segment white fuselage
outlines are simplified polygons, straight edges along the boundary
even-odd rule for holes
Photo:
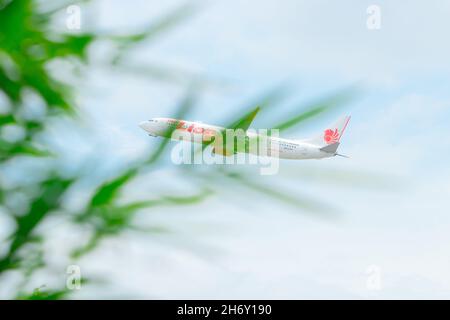
[[[169,132],[172,134],[180,131],[185,132],[189,132],[193,138],[192,142],[203,143],[205,135],[213,135],[222,131],[226,128],[201,123],[167,118],[155,118],[140,123],[139,126],[151,136],[172,138],[166,134]],[[284,159],[320,159],[334,156],[334,154],[322,151],[320,147],[301,140],[292,140],[275,137],[268,137],[265,139],[270,139],[270,148],[273,148],[277,150],[277,157]],[[258,134],[248,131],[246,134],[250,139],[258,137]]]

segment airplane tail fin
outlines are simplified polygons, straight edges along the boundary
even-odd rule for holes
[[[345,130],[350,119],[350,116],[345,116],[338,119],[335,123],[328,127],[320,134],[312,138],[306,140],[304,141],[321,147],[321,150],[327,152],[332,153],[336,153],[338,147],[340,142],[340,138],[341,138]]]

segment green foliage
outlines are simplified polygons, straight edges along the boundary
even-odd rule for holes
[[[119,63],[131,49],[143,42],[153,40],[158,36],[167,31],[179,25],[184,20],[192,15],[195,11],[195,7],[190,4],[186,4],[154,22],[150,23],[148,27],[145,27],[142,31],[135,34],[124,36],[110,36],[111,39],[118,43],[119,49],[112,60],[113,64]]]
[[[289,119],[277,124],[273,124],[273,128],[276,128],[280,130],[280,132],[284,131],[288,129],[294,128],[303,123],[320,115],[330,111],[333,111],[337,108],[347,104],[355,97],[356,92],[356,88],[352,87],[337,92],[327,97],[314,102],[309,105],[291,108],[295,110],[299,109],[301,111],[291,115],[285,118]]]
[[[92,43],[106,39],[116,44],[116,51],[112,53],[110,68],[120,67],[120,62],[129,50],[139,43],[153,38],[169,30],[193,13],[193,7],[185,6],[178,9],[135,34],[123,36],[96,34],[73,34],[57,33],[48,27],[51,22],[53,14],[66,7],[69,3],[60,2],[60,6],[45,12],[39,9],[36,2],[31,0],[14,0],[0,3],[0,90],[7,99],[6,113],[0,115],[0,126],[12,125],[21,127],[25,133],[22,138],[15,141],[9,141],[0,136],[0,167],[19,157],[48,157],[53,154],[37,142],[38,135],[45,132],[46,126],[50,118],[73,115],[77,109],[72,99],[76,89],[58,80],[48,69],[48,64],[56,59],[74,59],[88,65],[87,50]],[[123,205],[118,203],[118,199],[124,186],[130,183],[142,166],[150,166],[160,158],[168,143],[164,142],[155,151],[150,158],[133,165],[109,181],[102,183],[93,194],[89,203],[83,211],[74,216],[68,215],[63,206],[63,200],[70,188],[82,179],[82,175],[66,178],[64,172],[57,170],[59,166],[57,162],[49,163],[48,171],[41,180],[11,189],[0,186],[0,200],[7,213],[14,217],[16,228],[9,236],[8,248],[5,254],[0,256],[0,277],[9,269],[23,270],[25,284],[35,271],[46,266],[41,254],[35,256],[25,252],[27,247],[33,244],[36,253],[41,252],[43,238],[36,230],[51,215],[64,215],[75,223],[88,226],[94,230],[88,243],[73,251],[73,257],[78,258],[96,247],[104,236],[117,234],[127,229],[137,229],[131,224],[134,213],[141,209],[161,205],[184,205],[201,201],[204,194],[189,197],[165,196],[153,201],[141,201]],[[24,117],[23,108],[28,104],[27,95],[32,92],[41,98],[47,108],[45,116],[37,120]],[[17,296],[18,299],[64,299],[70,292],[65,289],[37,290],[31,294],[22,293]],[[17,191],[24,192],[28,195],[28,204],[26,212],[19,213],[4,200]],[[184,116],[193,103],[191,94],[179,107],[179,116]],[[158,228],[147,228],[153,232],[159,232]],[[165,70],[159,70],[161,76]],[[29,190],[39,190],[34,193]]]
[[[46,69],[46,64],[53,59],[72,56],[84,60],[86,56],[86,49],[94,39],[94,35],[61,35],[56,42],[46,32],[46,28],[38,18],[34,1],[29,0],[11,1],[0,12],[0,20],[2,24],[2,31],[0,35],[0,54],[3,58],[4,63],[0,67],[0,81],[2,90],[14,104],[20,103],[22,99],[22,93],[25,88],[31,88],[41,96],[49,106],[67,111],[73,110],[70,97],[71,91],[63,84],[52,77]]]
[[[0,272],[16,266],[18,262],[17,251],[26,244],[32,241],[34,236],[33,233],[34,229],[41,223],[44,218],[55,210],[59,208],[61,198],[67,189],[73,182],[73,180],[65,180],[55,175],[50,177],[49,179],[40,183],[40,193],[35,196],[30,202],[31,202],[29,209],[25,215],[15,216],[16,224],[17,226],[15,232],[11,235],[12,240],[8,252],[0,261]]]
[[[137,170],[133,168],[133,169],[129,170],[120,176],[111,181],[107,182],[98,188],[93,196],[90,204],[92,208],[110,204],[112,200],[116,198],[120,188],[132,178],[137,174]]]
[[[70,293],[70,291],[66,289],[56,290],[51,290],[43,288],[36,288],[31,294],[23,293],[18,295],[15,299],[20,300],[59,300],[64,299],[68,297]]]
[[[320,214],[319,217],[331,217],[333,212],[333,208],[325,204],[321,201],[311,199],[310,197],[302,196],[297,192],[293,195],[287,190],[285,190],[280,186],[275,187],[263,184],[264,182],[259,181],[254,177],[245,174],[234,172],[224,172],[223,174],[228,178],[234,180],[237,184],[274,199],[288,204],[299,210],[297,211],[304,213],[311,213],[315,215]]]

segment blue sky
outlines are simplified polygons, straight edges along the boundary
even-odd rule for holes
[[[304,1],[294,0],[272,1],[197,1],[201,10],[191,19],[165,37],[150,45],[143,45],[133,53],[132,61],[144,65],[151,63],[175,66],[193,73],[221,80],[229,84],[225,89],[211,89],[203,95],[193,117],[216,125],[226,115],[231,114],[251,97],[282,82],[288,82],[293,92],[286,105],[309,100],[356,82],[361,83],[362,97],[347,107],[352,119],[340,150],[352,158],[310,162],[282,162],[280,175],[265,181],[274,185],[287,180],[293,193],[326,199],[340,210],[340,220],[332,222],[296,214],[287,206],[256,197],[242,199],[225,190],[215,197],[182,213],[165,208],[150,217],[143,211],[141,221],[159,221],[172,227],[178,236],[150,240],[138,235],[129,234],[106,241],[95,260],[86,260],[82,268],[115,277],[114,289],[109,294],[118,296],[125,292],[137,292],[141,297],[190,298],[449,298],[450,278],[448,271],[450,266],[447,197],[450,192],[448,158],[450,144],[448,120],[450,115],[449,72],[450,44],[445,40],[450,26],[450,4],[443,1]],[[94,128],[90,137],[101,155],[105,155],[104,167],[108,168],[141,155],[156,142],[147,138],[137,126],[141,120],[168,114],[184,90],[179,86],[144,81],[138,77],[105,74],[94,69],[79,98],[79,103]],[[129,31],[183,3],[179,1],[108,1],[96,4],[85,20],[102,30]],[[379,186],[326,180],[336,170],[367,173],[377,177],[389,177],[389,183]],[[381,30],[369,31],[366,26],[366,7],[375,3],[381,7]],[[332,114],[311,125],[289,132],[288,136],[301,138],[320,130],[338,114]],[[367,288],[367,269],[373,265],[380,267],[382,288],[374,291]],[[137,197],[146,195],[154,189],[148,179],[143,175],[131,191]],[[151,179],[178,179],[170,169],[152,173]],[[280,115],[276,110],[257,119],[255,126]],[[94,144],[82,146],[84,137],[73,137],[80,144],[80,153],[92,151]],[[81,291],[80,296],[92,294]]]

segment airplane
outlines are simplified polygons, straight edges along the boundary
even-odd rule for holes
[[[340,144],[340,140],[350,120],[350,116],[344,116],[338,119],[335,123],[328,127],[321,133],[311,138],[298,140],[282,138],[258,134],[249,128],[253,120],[260,109],[258,106],[257,108],[235,123],[228,128],[206,124],[200,122],[181,120],[169,118],[155,118],[139,123],[139,126],[151,136],[168,138],[175,140],[173,133],[188,134],[191,138],[191,142],[203,144],[203,151],[208,145],[213,144],[212,153],[219,154],[225,156],[231,156],[237,153],[250,153],[258,155],[263,155],[255,151],[248,147],[252,139],[259,139],[263,138],[268,140],[270,146],[268,152],[264,155],[284,159],[320,159],[338,156],[347,157],[336,152]],[[245,146],[238,148],[235,146],[230,146],[225,137],[226,130],[233,130],[243,137],[245,142]],[[222,135],[224,140],[219,143],[214,143],[223,139],[216,139]]]

